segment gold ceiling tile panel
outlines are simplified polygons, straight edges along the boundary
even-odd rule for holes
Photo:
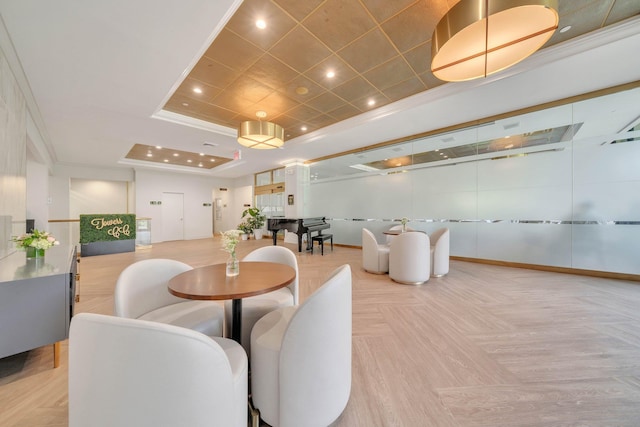
[[[125,157],[129,159],[154,163],[191,167],[199,169],[212,169],[233,160],[231,159],[222,157],[190,152],[163,147],[159,148],[158,147],[141,144],[135,144]]]
[[[386,0],[360,0],[379,23],[383,22],[402,11],[402,10],[419,1],[424,1],[422,0],[396,0],[392,1]]]
[[[269,118],[284,127],[289,139],[349,118],[361,113],[444,84],[430,72],[431,35],[438,21],[458,0],[244,0],[234,15],[166,104],[166,110],[237,129],[241,120],[254,120],[257,107],[267,112]],[[565,33],[556,32],[545,46],[550,46],[639,14],[640,4],[637,0],[585,1],[576,2],[559,1],[560,29],[569,24],[573,28]],[[260,30],[255,24],[258,17],[266,20],[266,27]],[[197,94],[192,91],[195,84],[201,85],[203,93]],[[336,74],[332,79],[326,76],[330,69]],[[368,105],[369,98],[375,98],[375,106]],[[300,130],[303,125],[307,126],[307,131]]]
[[[273,92],[270,94],[255,105],[255,111],[265,111],[268,115],[267,120],[271,121],[285,112],[294,108],[298,105],[298,102],[286,96],[279,92]]]
[[[193,99],[189,97],[176,93],[169,100],[165,106],[165,109],[183,114],[191,112],[192,113],[199,112],[208,105],[207,103]]]
[[[324,0],[303,0],[305,1],[297,0],[272,0],[295,19],[300,22],[302,21],[321,4],[322,4]]]
[[[307,105],[317,110],[325,113],[336,109],[346,104],[346,101],[334,94],[330,92],[326,92],[306,102],[306,106]]]
[[[227,123],[232,123],[233,120],[237,113],[233,111],[222,108],[216,105],[211,104],[207,104],[198,111],[202,114],[208,117],[211,122],[214,118],[222,120]]]
[[[297,27],[289,33],[269,51],[271,54],[300,73],[302,73],[317,63],[323,60],[331,55],[331,51],[327,48],[305,29],[301,27]]]
[[[299,102],[303,103],[325,92],[324,88],[317,84],[305,75],[299,75],[278,90],[287,96]]]
[[[297,25],[296,21],[288,15],[279,7],[270,1],[258,0],[245,0],[227,24],[226,28],[230,30],[264,50],[267,50]],[[262,20],[266,23],[266,27],[262,29],[257,27],[256,21]]]
[[[376,28],[338,52],[338,54],[344,61],[352,66],[358,72],[363,73],[373,68],[379,64],[383,63],[398,55],[398,52],[390,42],[381,30]],[[370,48],[375,45],[375,48]]]
[[[286,115],[299,120],[304,121],[309,120],[322,114],[321,112],[313,108],[306,105],[299,105],[294,108],[287,111]]]
[[[344,120],[355,116],[361,113],[361,111],[350,104],[347,104],[343,106],[329,112],[328,115],[335,118],[338,121]]]
[[[351,104],[363,112],[369,111],[374,109],[380,106],[388,103],[387,97],[382,93],[378,92],[378,93],[357,99],[351,101]]]
[[[415,76],[413,71],[402,57],[398,56],[393,59],[365,73],[364,76],[370,83],[381,90],[392,86],[407,79]]]
[[[388,97],[391,102],[399,100],[405,98],[414,94],[422,91],[426,89],[425,85],[418,77],[413,77],[409,79],[383,90],[383,93]]]
[[[357,77],[336,88],[332,92],[346,100],[351,100],[360,98],[364,96],[371,96],[376,94],[377,92],[376,88],[374,87],[363,78],[361,77]]]
[[[277,89],[285,85],[300,74],[269,54],[265,54],[253,65],[247,70],[246,75],[251,78],[273,89]]]
[[[305,72],[305,75],[312,79],[320,85],[328,89],[331,89],[355,77],[357,74],[346,62],[336,55],[331,55],[314,66]],[[329,71],[334,71],[335,76],[330,78],[326,76]]]
[[[431,45],[430,41],[419,45],[403,54],[405,59],[411,67],[416,74],[420,74],[426,72],[430,72]]]
[[[263,84],[259,81],[249,77],[247,75],[243,75],[238,78],[229,86],[225,92],[231,92],[236,96],[254,103],[259,102],[273,92],[273,89],[268,86]]]
[[[238,96],[238,94],[231,89],[226,89],[228,90],[223,91],[220,95],[213,100],[212,104],[230,111],[238,112],[245,111],[255,104],[255,102],[250,101]],[[252,121],[255,117],[255,111],[251,116]]]
[[[214,41],[209,49],[205,53],[206,58],[217,60],[226,66],[233,69],[237,72],[243,72],[248,68],[264,54],[263,50],[252,44],[229,30],[223,29]]]
[[[233,82],[237,76],[237,72],[223,64],[206,57],[203,57],[196,65],[189,75],[193,79],[203,82],[211,86],[223,89]]]
[[[431,39],[432,34],[432,30],[441,18],[449,10],[445,1],[433,2],[419,1],[381,25],[385,32],[400,52],[405,52]]]
[[[305,19],[304,24],[309,30],[313,34],[333,51],[337,51],[373,28],[376,24],[359,1],[327,0],[309,16]]]
[[[175,94],[184,96],[200,102],[208,102],[217,96],[221,91],[221,89],[192,78],[188,77],[178,89]],[[196,92],[197,88],[200,92]]]

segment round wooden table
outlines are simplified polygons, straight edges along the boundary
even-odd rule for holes
[[[295,278],[296,274],[294,268],[283,264],[267,262],[240,262],[240,274],[232,277],[226,277],[226,264],[217,264],[196,268],[182,273],[169,280],[168,287],[170,293],[179,297],[198,300],[232,300],[232,327],[231,338],[240,343],[241,334],[242,298],[258,295],[273,291],[289,285]]]

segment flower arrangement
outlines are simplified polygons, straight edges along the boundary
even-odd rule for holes
[[[227,252],[233,257],[235,257],[235,250],[240,238],[241,230],[229,230],[221,233],[222,237],[222,249]]]
[[[406,227],[409,220],[405,217],[403,217],[401,218],[402,232],[404,232],[406,231]]]
[[[43,250],[48,249],[55,245],[59,245],[59,241],[53,236],[48,232],[35,229],[30,233],[26,233],[20,236],[14,237],[13,236],[12,241],[16,243],[16,247],[22,249],[26,249],[31,247]]]
[[[237,276],[239,273],[239,262],[236,256],[235,250],[240,238],[240,235],[243,233],[239,230],[229,230],[222,233],[222,249],[230,254],[230,258],[226,263],[226,276]]]

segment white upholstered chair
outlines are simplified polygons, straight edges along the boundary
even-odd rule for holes
[[[190,329],[154,322],[88,313],[82,313],[73,317],[70,328],[69,345],[69,427],[108,427],[131,426],[141,427],[206,426],[222,426],[247,427],[248,363],[246,354],[240,345],[230,339],[206,336]]]
[[[345,264],[334,271],[323,285],[298,306],[279,309],[265,316],[256,323],[251,334],[251,384],[253,405],[259,412],[262,419],[273,427],[327,426],[337,419],[347,405],[351,391],[352,303],[351,269]]]
[[[429,280],[431,271],[430,266],[430,240],[428,234],[421,232],[406,232],[395,237],[390,246],[389,263],[389,277],[396,282],[404,284],[422,284]]]
[[[440,277],[446,275],[449,271],[450,241],[450,232],[448,228],[442,228],[437,230],[430,235],[431,255],[431,276],[436,277]]]
[[[295,270],[296,276],[293,282],[286,287],[270,292],[252,297],[242,299],[242,319],[241,344],[250,355],[250,336],[253,325],[263,316],[272,311],[282,307],[293,306],[298,305],[298,267],[296,255],[289,249],[283,246],[265,246],[254,250],[247,255],[241,260],[244,262],[270,262],[288,265]],[[226,326],[229,337],[232,327],[232,301],[225,301]]]
[[[401,231],[402,229],[402,225],[400,224],[401,225],[396,225],[389,228],[389,231]],[[397,236],[391,235],[386,235],[386,244],[389,245],[391,244],[391,241]],[[407,231],[415,231],[414,229],[407,226],[405,229]]]
[[[136,262],[125,268],[120,275],[117,281],[114,294],[114,312],[115,316],[153,321],[179,326],[195,330],[209,336],[223,336],[224,308],[221,302],[213,301],[199,301],[180,298],[168,293],[168,280],[181,273],[192,269],[192,267],[179,261],[168,259],[149,259]]]
[[[377,274],[383,274],[389,271],[389,247],[378,243],[374,235],[370,230],[363,228],[362,231],[362,264],[365,271]]]

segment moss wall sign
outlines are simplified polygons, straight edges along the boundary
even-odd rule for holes
[[[80,217],[80,232],[81,256],[88,256],[135,251],[136,225],[136,216],[133,214],[82,214]]]

